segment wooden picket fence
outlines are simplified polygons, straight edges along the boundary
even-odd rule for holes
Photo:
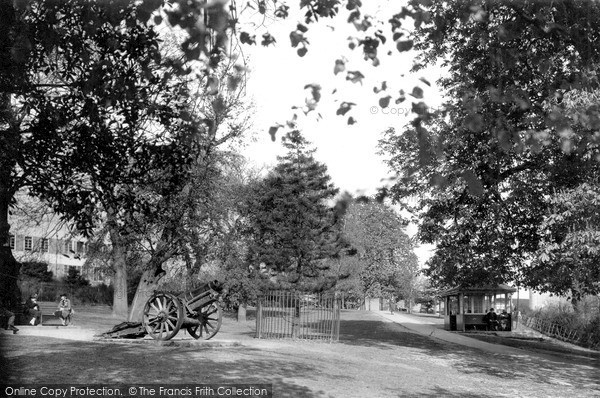
[[[319,340],[333,342],[339,341],[339,332],[341,299],[336,293],[322,293],[312,294],[295,291],[269,291],[259,297],[257,308],[256,323],[256,338],[277,339],[288,338],[308,340]]]
[[[578,330],[569,328],[534,317],[528,317],[523,320],[526,326],[539,332],[545,335],[575,344],[581,344],[581,336]]]

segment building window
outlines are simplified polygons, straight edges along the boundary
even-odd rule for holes
[[[483,309],[484,304],[484,296],[480,295],[476,295],[478,296],[473,296],[473,313],[485,313],[488,312]]]
[[[27,235],[24,239],[24,250],[27,251],[31,251],[32,249],[32,237],[28,236]]]
[[[77,244],[77,253],[84,253],[84,242],[80,241],[78,241]]]
[[[41,241],[41,252],[47,253],[49,250],[49,243],[48,239],[44,238]]]
[[[71,240],[66,240],[64,243],[64,252],[67,253],[71,252]]]
[[[16,242],[15,237],[14,235],[10,235],[9,239],[9,243],[10,249],[14,250],[16,246]]]

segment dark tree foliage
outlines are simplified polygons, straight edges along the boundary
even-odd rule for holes
[[[337,191],[330,181],[326,166],[316,161],[308,143],[298,130],[284,136],[283,144],[287,149],[287,154],[279,159],[277,166],[268,176],[253,187],[247,202],[247,214],[251,239],[249,250],[249,262],[258,269],[263,262],[269,270],[276,272],[279,281],[294,284],[298,284],[314,278],[318,278],[326,267],[325,259],[335,256],[339,250],[337,233],[333,223],[333,211],[328,206],[328,202],[336,195]]]
[[[426,4],[430,18],[417,29],[414,35],[415,48],[421,51],[421,63],[426,65],[439,61],[448,68],[449,74],[439,82],[449,96],[443,110],[434,113],[424,112],[403,133],[389,129],[381,143],[382,151],[389,155],[388,165],[399,173],[398,182],[387,192],[397,201],[417,197],[417,205],[412,208],[421,218],[419,234],[421,241],[438,245],[436,255],[430,260],[427,273],[438,286],[509,282],[538,288],[552,283],[527,267],[539,246],[542,232],[539,227],[552,209],[548,199],[558,189],[571,188],[589,180],[598,170],[597,115],[591,103],[578,107],[568,106],[566,98],[597,91],[599,83],[594,70],[600,59],[600,27],[594,22],[600,15],[600,9],[596,2],[505,2],[491,1],[469,2],[452,2]],[[558,292],[555,286],[546,290]]]
[[[166,171],[162,176],[168,181],[172,164],[156,152],[167,152],[168,158],[186,157],[179,150],[187,145],[154,145],[133,153],[119,145],[113,154],[96,155],[95,150],[106,148],[100,133],[90,146],[79,141],[65,146],[65,136],[55,133],[66,127],[75,127],[67,142],[81,138],[87,130],[134,132],[142,116],[153,116],[162,126],[169,126],[170,110],[148,105],[143,98],[155,91],[131,91],[135,84],[151,82],[168,86],[174,76],[185,79],[192,72],[186,61],[197,61],[198,77],[216,94],[224,87],[238,85],[240,76],[220,78],[215,72],[227,56],[227,46],[241,44],[256,45],[256,34],[261,34],[263,47],[280,41],[268,32],[249,32],[241,27],[241,15],[246,9],[262,18],[284,19],[290,16],[290,7],[279,1],[252,0],[241,5],[225,2],[144,0],[133,3],[119,0],[93,1],[44,1],[36,2],[0,0],[0,142],[0,241],[5,241],[10,233],[6,214],[17,189],[31,184],[37,193],[54,197],[56,208],[74,215],[82,229],[89,226],[98,197],[85,189],[80,192],[40,174],[30,179],[29,170],[50,170],[59,181],[73,180],[79,188],[93,184],[88,175],[105,178],[114,185],[127,186],[150,163]],[[536,151],[549,144],[587,159],[591,147],[600,140],[596,131],[600,120],[596,103],[586,104],[566,113],[562,98],[571,90],[595,90],[598,52],[598,5],[592,1],[519,2],[515,1],[443,2],[415,0],[406,5],[398,4],[398,12],[384,22],[365,14],[361,0],[302,0],[297,3],[305,18],[288,37],[301,58],[309,51],[310,24],[339,17],[357,29],[349,40],[349,49],[360,51],[375,68],[381,63],[384,45],[393,43],[395,55],[415,48],[426,52],[423,63],[455,59],[453,72],[469,83],[452,89],[457,97],[465,100],[457,106],[457,123],[472,132],[488,131],[503,150]],[[415,124],[421,163],[429,164],[437,136],[425,127],[432,117],[422,99],[424,90],[416,86],[412,91],[413,109],[419,115]],[[147,27],[164,22],[185,32],[180,58],[164,60],[156,49],[156,35]],[[2,280],[2,291],[9,297],[19,297],[15,288],[18,265],[5,245],[0,247],[0,268],[12,277]],[[86,158],[92,155],[116,170],[125,166],[133,173],[124,179],[121,174],[89,167],[74,167],[70,161],[54,162],[56,155]],[[336,74],[345,74],[348,83],[362,83],[365,75],[341,58],[326,67]],[[148,207],[126,189],[117,189],[114,203],[126,203],[133,214]],[[23,124],[35,118],[48,127],[26,137],[45,140],[44,145],[25,145]],[[383,82],[375,91],[381,93],[380,106],[387,107],[394,98],[397,104],[407,99],[405,91],[395,92]],[[313,113],[322,97],[320,85],[312,83],[305,86],[310,93],[305,106],[293,112]],[[479,192],[483,182],[475,172],[463,174],[471,189]],[[356,120],[347,114],[356,105],[342,100],[336,114],[347,117],[350,125]],[[184,109],[177,109],[184,127],[171,125],[171,131],[188,132]],[[486,115],[494,115],[498,110],[507,114],[492,125]],[[415,37],[408,37],[406,24],[411,22],[420,33]],[[167,94],[159,97],[163,104],[179,104]],[[156,65],[168,65],[172,72],[161,74]],[[97,182],[96,188],[106,192],[112,187]],[[79,112],[88,112],[88,118],[78,124]],[[487,98],[493,106],[485,108],[480,101]],[[274,125],[270,131],[273,138],[281,125]],[[48,101],[45,96],[65,99]]]
[[[586,295],[594,295],[600,292],[600,216],[598,209],[600,205],[600,185],[597,179],[591,183],[584,183],[575,187],[563,189],[552,195],[549,200],[550,211],[540,227],[541,237],[540,245],[534,260],[527,268],[525,272],[530,284],[541,290],[559,294],[571,297],[573,303],[577,303]]]
[[[360,267],[358,274],[363,295],[370,297],[379,297],[383,295],[389,295],[395,292],[403,296],[412,296],[413,285],[418,272],[418,261],[414,251],[413,241],[405,234],[406,222],[389,206],[363,197],[351,204],[344,218],[342,231],[344,239],[349,243],[356,253],[356,257]]]
[[[82,275],[79,269],[72,267],[70,267],[67,274],[63,280],[66,285],[71,288],[83,287],[84,286],[89,286],[90,282]]]
[[[127,219],[152,210],[152,198],[137,194],[137,187],[161,181],[166,192],[186,176],[188,164],[192,161],[197,136],[207,129],[192,119],[186,102],[187,88],[181,62],[162,55],[158,33],[140,17],[144,6],[120,2],[85,2],[73,1],[23,3],[2,2],[2,15],[8,15],[7,36],[8,59],[0,72],[0,86],[2,90],[2,151],[0,161],[3,175],[0,181],[0,224],[2,236],[8,232],[7,212],[16,191],[27,186],[31,193],[46,200],[57,212],[75,223],[77,229],[85,234],[93,228],[101,211],[107,215],[113,247],[123,247],[127,234]],[[8,273],[13,275],[11,254],[2,252],[2,261]],[[116,281],[125,281],[127,274],[117,271]],[[126,312],[126,299],[122,298],[123,305],[119,312]],[[126,296],[116,289],[116,295]]]
[[[48,271],[48,264],[44,262],[34,261],[26,261],[21,263],[21,275],[36,279],[41,282],[48,282],[52,281],[53,277],[53,273],[50,271]]]

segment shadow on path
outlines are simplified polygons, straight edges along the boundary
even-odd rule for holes
[[[466,374],[481,374],[494,377],[518,379],[527,378],[543,384],[570,385],[596,392],[600,396],[600,362],[594,358],[572,357],[558,353],[546,352],[542,353],[524,350],[517,355],[490,353],[477,349],[444,341],[416,333],[398,324],[384,321],[375,314],[357,312],[355,313],[346,313],[340,325],[340,343],[355,346],[361,346],[384,349],[386,348],[401,347],[420,350],[429,356],[453,362],[453,367]],[[453,396],[442,391],[436,396]]]
[[[118,345],[78,342],[65,344],[63,340],[49,338],[41,340],[34,337],[22,336],[19,342],[13,341],[13,348],[0,357],[0,379],[8,383],[54,383],[58,380],[69,380],[69,384],[77,384],[88,385],[92,382],[98,384],[116,385],[121,384],[130,385],[154,383],[169,385],[186,383],[203,384],[238,384],[243,383],[272,384],[275,397],[322,397],[326,394],[321,391],[312,391],[308,388],[289,381],[299,375],[305,375],[315,372],[312,366],[279,358],[261,359],[260,351],[253,348],[236,348],[234,352],[227,349],[196,349],[158,346]],[[234,354],[233,358],[223,360],[229,354]],[[0,336],[0,340],[6,336]]]

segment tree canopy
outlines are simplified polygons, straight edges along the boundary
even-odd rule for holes
[[[362,293],[366,296],[374,297],[393,294],[410,295],[410,288],[418,273],[419,268],[412,241],[405,233],[406,223],[393,209],[383,204],[375,202],[362,202],[354,201],[350,206],[344,218],[342,232],[345,239],[354,250],[360,264],[358,274],[362,287]]]
[[[530,266],[525,269],[525,273],[531,285],[542,291],[550,292],[570,297],[575,302],[581,300],[583,296],[590,294],[597,294],[600,290],[600,269],[598,265],[600,257],[600,221],[597,209],[600,202],[600,187],[597,180],[593,183],[583,183],[575,187],[558,191],[550,197],[549,202],[550,210],[540,226],[541,239],[539,248]]]
[[[487,1],[467,3],[457,1],[442,4],[428,3],[431,20],[414,31],[415,48],[420,51],[421,66],[440,61],[448,68],[448,75],[440,80],[448,99],[440,111],[424,113],[404,131],[388,130],[380,144],[383,153],[388,154],[388,165],[398,173],[398,178],[388,192],[396,201],[418,203],[411,209],[421,218],[419,236],[422,241],[438,245],[436,253],[429,263],[428,273],[439,286],[510,282],[537,288],[551,282],[534,278],[527,265],[534,260],[544,232],[540,227],[555,208],[550,199],[557,190],[570,189],[595,179],[598,169],[598,143],[595,104],[582,102],[573,107],[573,99],[579,95],[590,96],[597,90],[598,82],[593,71],[599,55],[597,24],[591,23],[600,11],[595,2],[503,2]],[[547,290],[559,293],[556,286]]]
[[[0,183],[1,232],[8,234],[8,222],[4,219],[15,192],[22,187],[28,187],[30,193],[44,199],[61,215],[73,222],[79,231],[89,234],[99,221],[107,222],[114,257],[115,309],[121,315],[126,314],[126,251],[133,222],[142,215],[157,211],[157,196],[170,193],[189,179],[191,167],[206,147],[213,144],[227,99],[207,94],[202,101],[214,100],[213,114],[199,112],[189,88],[198,77],[191,75],[192,66],[182,61],[181,51],[166,52],[155,26],[143,17],[148,5],[118,2],[42,1],[29,4],[2,2],[2,15],[7,17],[5,51],[9,51],[0,78],[3,95],[2,145],[8,149],[0,155],[4,177]],[[3,253],[3,260],[10,268],[10,253]]]
[[[420,237],[425,241],[438,243],[440,255],[433,258],[431,271],[441,283],[475,279],[495,281],[514,280],[540,285],[531,274],[521,272],[540,244],[540,223],[547,219],[554,190],[568,190],[590,182],[589,173],[597,168],[600,121],[596,97],[600,7],[594,1],[568,0],[553,2],[480,0],[475,2],[411,0],[382,20],[365,13],[361,0],[302,0],[297,3],[304,17],[286,37],[300,58],[310,51],[309,35],[310,25],[339,18],[356,29],[347,42],[350,51],[359,51],[374,69],[386,60],[383,54],[402,56],[411,49],[422,54],[416,69],[439,62],[447,67],[450,74],[440,82],[450,99],[438,113],[428,109],[421,86],[399,91],[383,82],[374,88],[382,108],[411,99],[416,117],[405,137],[389,130],[382,148],[390,154],[390,166],[406,175],[389,191],[396,200],[412,195],[423,198],[417,210],[424,214]],[[264,21],[290,18],[290,7],[282,2],[254,0],[241,5],[225,2],[144,0],[134,3],[117,0],[83,2],[78,0],[33,2],[1,0],[0,5],[0,178],[0,241],[9,238],[8,210],[18,189],[28,185],[33,193],[50,201],[55,209],[76,222],[78,229],[90,230],[97,208],[104,208],[118,232],[125,220],[155,208],[138,187],[161,180],[162,188],[180,187],[203,145],[214,140],[216,125],[223,116],[225,91],[238,87],[246,67],[236,64],[235,73],[222,74],[221,65],[237,62],[229,55],[241,45],[270,46],[278,40],[264,23],[244,25],[242,14],[249,12]],[[275,124],[269,131],[273,139],[282,126],[295,135],[297,115],[315,112],[324,94],[319,83],[308,82],[305,106],[294,109],[286,125]],[[190,80],[197,80],[207,88],[203,96],[216,112],[202,115],[186,101]],[[326,67],[352,84],[362,84],[366,72],[340,57]],[[0,247],[0,265],[12,279],[2,282],[3,293],[16,298],[15,283],[18,267],[8,248]],[[182,34],[174,57],[162,52],[157,26],[168,26]],[[352,111],[356,104],[342,100],[336,113],[355,124]],[[271,178],[271,187],[285,188],[284,179]],[[301,274],[318,264],[309,258],[309,266],[295,269]],[[298,265],[297,258],[288,253],[285,262]],[[284,209],[290,215],[307,204],[296,203],[297,208]],[[298,229],[304,239],[312,234]]]
[[[287,150],[286,154],[278,159],[278,163],[272,172],[254,187],[247,204],[247,214],[252,240],[249,249],[249,262],[257,268],[262,262],[269,269],[275,272],[282,283],[298,284],[319,277],[327,265],[324,260],[337,254],[338,250],[338,237],[333,224],[333,212],[327,203],[336,195],[337,190],[330,181],[326,166],[316,161],[313,155],[314,151],[298,130],[284,136],[283,144]]]

